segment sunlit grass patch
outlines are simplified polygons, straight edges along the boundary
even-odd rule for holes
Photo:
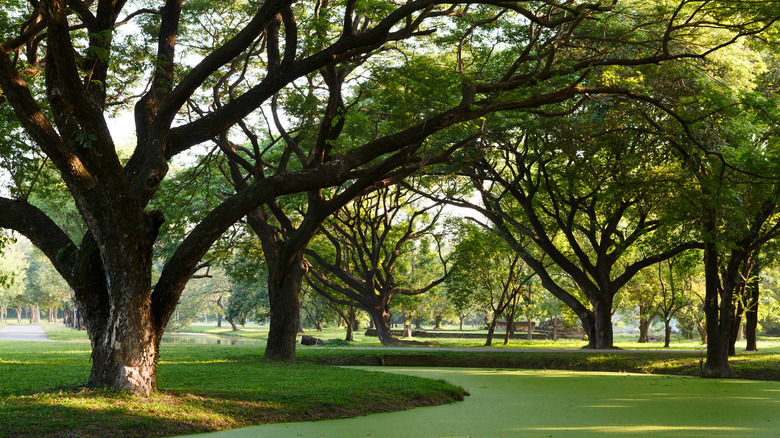
[[[151,437],[229,429],[245,425],[342,417],[402,409],[415,406],[445,403],[463,398],[463,390],[447,383],[412,377],[324,366],[307,363],[273,363],[262,360],[263,350],[255,346],[163,346],[158,367],[159,392],[148,397],[136,397],[120,392],[84,388],[90,369],[90,345],[85,343],[33,343],[0,341],[0,416],[0,436],[70,437],[75,436],[114,437]]]

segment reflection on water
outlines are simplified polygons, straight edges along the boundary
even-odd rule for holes
[[[162,338],[162,343],[177,344],[210,344],[233,345],[254,345],[263,344],[263,342],[256,340],[214,335],[186,334],[164,334]]]

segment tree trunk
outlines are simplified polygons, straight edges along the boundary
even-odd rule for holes
[[[528,323],[527,330],[527,340],[533,340],[533,336],[534,324],[532,319],[529,315],[527,318],[527,325]]]
[[[277,262],[273,268],[269,267],[268,290],[269,294],[270,324],[265,356],[269,360],[285,360],[289,361],[295,359],[295,350],[300,322],[300,294],[302,281],[306,268],[301,252],[293,258],[293,262],[289,265],[281,265]]]
[[[742,316],[744,312],[744,308],[742,304],[742,300],[738,298],[738,304],[731,322],[731,327],[729,335],[728,351],[728,355],[732,356],[736,355],[736,343],[739,339],[741,334],[742,320]]]
[[[759,265],[757,261],[753,270],[753,274],[746,288],[746,303],[747,307],[745,311],[745,327],[746,351],[757,351],[757,335],[758,317],[759,295]]]
[[[671,330],[671,323],[670,325],[671,319],[669,318],[664,318],[665,330],[665,335],[664,348],[669,348],[670,346]]]
[[[356,317],[356,310],[354,306],[349,306],[348,312],[347,316],[348,316],[346,323],[346,330],[345,341],[354,341],[354,332]]]
[[[367,309],[371,318],[373,325],[376,329],[378,339],[383,346],[388,346],[397,344],[398,340],[391,330],[391,315],[389,311],[389,306],[385,304],[380,303],[375,306]]]
[[[491,346],[494,334],[495,329],[497,325],[498,319],[498,315],[495,315],[488,324],[488,331],[486,339],[485,346]]]
[[[639,338],[638,343],[649,343],[649,328],[652,321],[647,316],[645,312],[644,313],[640,307],[639,330]]]
[[[161,336],[148,326],[149,322],[141,313],[128,308],[116,310],[113,316],[115,322],[109,326],[104,337],[93,341],[92,360],[93,365],[90,377],[90,386],[99,387],[108,387],[129,391],[135,394],[147,394],[157,389],[156,367]]]
[[[403,337],[410,338],[412,337],[411,320],[411,315],[407,312],[406,307],[404,303],[402,303],[402,308],[403,330]]]
[[[441,325],[443,320],[443,317],[439,315],[435,316],[435,324],[434,328],[435,330],[439,330],[443,328],[442,327]]]
[[[611,320],[612,314],[612,296],[607,294],[609,296],[603,297],[598,300],[592,300],[593,310],[593,326],[589,336],[589,344],[587,348],[596,349],[613,349],[613,333]]]
[[[705,239],[704,263],[705,267],[705,291],[704,310],[706,321],[707,347],[707,358],[702,370],[703,377],[721,378],[732,377],[732,372],[728,360],[728,354],[729,332],[731,328],[731,319],[734,314],[733,305],[729,295],[727,299],[720,295],[721,283],[718,270],[718,259],[715,243],[709,242]]]
[[[553,327],[552,332],[553,340],[556,341],[557,341],[558,337],[557,329],[558,325],[558,318],[557,316],[553,318]]]
[[[515,331],[514,329],[515,327],[514,318],[515,320],[515,311],[516,307],[512,304],[506,317],[507,322],[503,345],[508,345],[511,336],[513,336]]]
[[[463,331],[463,325],[465,317],[464,315],[459,315],[459,330],[462,331]]]

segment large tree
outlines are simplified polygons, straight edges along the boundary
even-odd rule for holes
[[[266,355],[287,360],[293,357],[304,243],[315,233],[321,221],[352,197],[392,175],[400,176],[429,162],[447,158],[449,151],[466,144],[475,127],[461,125],[501,110],[532,109],[603,89],[584,86],[581,79],[594,69],[612,65],[628,66],[704,55],[764,27],[768,2],[705,1],[647,5],[641,2],[583,3],[414,0],[402,3],[348,0],[338,1],[190,2],[171,0],[149,2],[58,0],[29,1],[6,0],[0,28],[0,102],[13,108],[10,132],[20,141],[2,144],[22,156],[36,153],[56,168],[87,229],[83,235],[70,235],[26,195],[36,178],[15,179],[27,186],[0,200],[0,226],[22,233],[44,252],[71,287],[82,310],[93,348],[90,384],[146,393],[157,388],[156,366],[161,336],[189,277],[212,243],[235,222],[266,204],[266,215],[276,215],[273,200],[288,193],[307,192],[312,214],[292,222],[260,219],[258,230],[268,261],[272,326]],[[148,208],[173,160],[203,143],[228,137],[238,126],[250,139],[264,133],[246,129],[287,92],[296,89],[318,72],[326,83],[313,88],[315,98],[325,93],[327,105],[314,121],[316,136],[303,148],[283,125],[278,132],[283,151],[268,161],[264,141],[255,142],[244,185],[205,214],[168,258],[153,288],[152,271],[154,244],[166,211]],[[352,142],[342,138],[345,104],[344,76],[372,74],[369,58],[384,59],[389,67],[406,61],[397,49],[404,44],[421,52],[433,52],[454,63],[450,70],[453,81],[433,87],[440,99],[420,99],[420,107],[388,114],[389,126],[375,118],[375,137]],[[107,120],[113,109],[133,109],[136,144],[131,156],[122,160]],[[683,44],[699,26],[721,29],[721,37],[693,46]],[[220,35],[218,43],[193,57],[186,51],[204,47],[203,25],[208,36]],[[335,202],[316,195],[327,187],[341,187]],[[212,93],[213,84],[223,81],[230,93]],[[299,230],[279,239],[278,225]],[[408,90],[401,84],[388,91]],[[212,101],[200,112],[207,97]],[[129,32],[120,28],[132,22]]]
[[[543,286],[572,309],[579,317],[588,336],[590,348],[612,348],[612,316],[615,296],[636,274],[646,267],[700,245],[686,236],[681,225],[686,218],[678,216],[682,209],[672,208],[681,177],[672,158],[640,130],[628,129],[626,125],[635,115],[622,106],[612,112],[597,103],[578,109],[579,120],[544,120],[540,123],[527,122],[524,129],[503,130],[486,137],[491,142],[484,155],[468,163],[461,173],[471,179],[482,201],[479,205],[463,200],[453,202],[479,210],[487,220],[484,225],[503,237],[526,263],[537,273]],[[542,254],[576,284],[584,299],[567,291],[553,275],[537,254]]]

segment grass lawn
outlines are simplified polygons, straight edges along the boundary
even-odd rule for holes
[[[616,348],[631,350],[689,350],[706,351],[706,347],[697,340],[682,339],[678,336],[673,338],[669,349],[663,349],[663,342],[637,343],[638,335],[615,334],[614,339],[614,344]],[[240,330],[233,332],[229,324],[224,323],[222,328],[215,325],[194,324],[182,331],[189,333],[214,334],[225,336],[254,339],[262,342],[267,338],[268,326],[251,324],[244,326],[238,326]],[[585,340],[571,339],[560,339],[556,341],[515,339],[510,340],[509,345],[503,345],[503,333],[495,333],[492,347],[500,348],[547,349],[580,349],[587,344]],[[404,347],[413,347],[426,348],[433,347],[456,348],[484,348],[484,339],[449,338],[430,338],[416,337],[404,340],[417,342],[405,344]],[[327,327],[320,331],[306,328],[306,334],[323,339],[343,339],[345,335],[345,329],[336,327]],[[350,345],[356,347],[382,347],[377,338],[364,336],[365,328],[354,332],[354,340]],[[763,352],[775,352],[780,353],[780,337],[758,337],[758,349]],[[469,333],[488,333],[484,330],[470,330]],[[744,341],[737,343],[737,349],[744,348]]]
[[[86,381],[90,368],[90,346],[86,343],[29,343],[0,340],[0,436],[70,437],[75,436],[107,437],[111,436],[152,437],[230,429],[254,424],[336,418],[450,402],[464,398],[461,389],[445,382],[369,371],[324,366],[306,362],[286,363],[270,363],[262,360],[262,352],[255,346],[163,346],[158,370],[160,393],[147,397],[132,397],[122,393],[78,387],[78,383]]]
[[[77,332],[58,325],[42,325],[51,339],[79,342],[45,343],[0,342],[0,436],[163,436],[233,429],[250,425],[346,417],[444,403],[462,398],[463,391],[438,380],[407,380],[413,377],[324,366],[329,365],[380,365],[385,355],[420,355],[432,367],[477,367],[507,371],[515,369],[605,371],[620,373],[698,375],[705,351],[697,343],[678,340],[671,351],[664,351],[659,344],[638,344],[630,337],[618,337],[615,342],[624,351],[595,353],[582,351],[583,341],[514,341],[508,346],[541,351],[486,351],[474,339],[438,338],[404,344],[420,348],[404,351],[381,349],[298,347],[297,362],[281,364],[263,361],[263,345],[163,345],[159,367],[160,393],[146,398],[136,398],[120,393],[79,388],[78,383],[86,380],[90,369],[89,345],[85,332]],[[759,344],[762,353],[743,353],[732,359],[732,367],[740,378],[780,381],[780,341],[764,337]],[[264,340],[268,327],[250,326],[233,333],[229,327],[193,326],[188,332],[216,334]],[[379,347],[378,341],[356,333],[356,340],[349,347]],[[340,328],[308,333],[324,339],[340,339],[344,334]],[[472,347],[465,351],[444,351],[435,347]],[[564,351],[551,353],[543,348],[554,348]],[[646,400],[646,395],[636,394],[637,400]],[[653,426],[645,431],[664,431]],[[652,350],[648,352],[630,352],[635,349]],[[640,430],[624,429],[629,435]],[[549,429],[555,437],[561,431]],[[694,353],[676,350],[701,350]],[[622,433],[615,429],[604,432]]]

